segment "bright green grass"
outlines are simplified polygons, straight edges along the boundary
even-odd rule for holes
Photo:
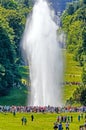
[[[76,90],[77,86],[76,85],[72,86],[68,85],[64,87],[64,94],[65,100],[69,99],[69,97],[72,97],[74,91]]]
[[[65,64],[65,76],[64,77],[66,81],[72,81],[81,82],[81,81],[82,67],[80,67],[78,62],[74,61],[73,56],[74,55],[67,52],[65,52],[66,57]]]
[[[0,114],[0,130],[53,130],[53,123],[55,122],[58,115],[64,115],[68,116],[72,115],[73,117],[73,123],[70,123],[70,130],[79,130],[79,126],[83,124],[84,124],[84,119],[82,119],[79,123],[77,119],[79,113],[70,113],[56,114],[57,113],[53,114],[47,113],[46,114],[38,113],[39,114],[34,113],[34,116],[35,118],[33,122],[31,120],[31,114],[33,113],[17,113],[15,117],[11,114],[13,113],[7,113],[6,115],[1,113]],[[21,120],[21,119],[24,115],[27,119],[27,125],[22,125]],[[65,130],[65,125],[63,122],[63,126],[64,130]]]
[[[65,66],[64,81],[67,82],[82,82],[81,77],[82,71],[82,67],[80,67],[78,62],[74,61],[73,56],[73,54],[69,53],[66,51],[65,50],[64,54],[66,58],[65,59]],[[63,89],[63,94],[64,96],[63,99],[65,103],[66,101],[67,100],[74,95],[73,94],[73,93],[78,86],[76,85],[65,85]]]

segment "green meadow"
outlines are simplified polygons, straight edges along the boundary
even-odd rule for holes
[[[65,53],[65,69],[64,67],[65,72],[64,75],[65,73],[64,77],[65,81],[73,82],[73,81],[77,82],[81,82],[82,66],[81,68],[79,64],[79,63],[74,60],[74,54],[68,53],[66,50]]]
[[[68,82],[71,84],[68,84],[64,85],[63,90],[63,99],[65,103],[66,101],[67,100],[71,97],[73,96],[73,92],[75,91],[78,86],[78,85],[73,84],[72,86],[71,82],[76,82],[81,83],[82,81],[81,77],[82,73],[82,67],[80,67],[79,63],[74,60],[74,54],[69,53],[66,51],[64,51],[65,60],[64,64],[65,62],[64,71],[64,82]]]
[[[71,116],[72,114],[73,118],[73,123],[72,121],[69,125],[70,130],[79,130],[79,126],[84,124],[84,119],[85,118],[81,119],[80,123],[78,120],[78,115],[81,113],[62,113],[58,114],[54,113],[44,113],[46,114],[40,113],[33,113],[34,116],[34,120],[32,123],[31,119],[31,115],[32,113],[17,113],[14,117],[12,113],[8,113],[4,114],[5,113],[0,113],[0,130],[53,130],[53,125],[56,120],[58,115],[62,115],[62,116],[66,115],[67,116]],[[22,125],[21,119],[24,115],[27,119],[27,123],[26,125]],[[65,123],[62,123],[64,130],[66,130],[65,127]]]

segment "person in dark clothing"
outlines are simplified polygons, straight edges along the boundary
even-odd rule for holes
[[[58,130],[63,130],[62,124],[61,121],[58,125]]]
[[[54,124],[54,128],[53,126],[54,130],[57,130],[58,126],[58,123],[56,121]]]
[[[25,126],[27,123],[27,118],[25,116],[24,121]]]
[[[16,115],[16,111],[14,109],[13,114],[14,117]]]
[[[71,116],[71,122],[73,122],[73,116]]]
[[[22,120],[22,126],[24,123],[24,117],[22,117],[21,122]]]
[[[34,116],[32,114],[31,116],[31,121],[35,120],[34,119]]]

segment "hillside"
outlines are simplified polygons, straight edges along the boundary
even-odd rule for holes
[[[85,88],[86,84],[86,14],[86,0],[81,0],[83,1],[79,1],[76,3],[71,3],[62,15],[62,20],[61,18],[62,24],[62,28],[66,34],[67,35],[66,39],[66,43],[67,51],[68,51],[73,54],[73,58],[76,62],[75,63],[73,62],[68,63],[71,60],[67,60],[67,68],[66,74],[65,79],[67,79],[68,84],[66,85],[70,85],[72,90],[73,87],[71,86],[76,86],[75,87],[79,86],[73,94],[73,99],[72,97],[72,93],[71,93],[67,94],[68,97],[69,94],[73,102],[81,103],[82,105],[86,105],[86,86]],[[82,85],[81,82],[81,77],[80,79],[81,74],[82,72]],[[70,55],[68,59],[71,58]],[[71,63],[71,68],[69,67],[70,65]],[[70,71],[70,73],[67,72],[68,71]],[[79,67],[80,65],[81,67],[81,68]],[[68,93],[68,91],[67,89],[67,93]],[[75,64],[78,63],[77,65]],[[68,86],[67,88],[68,89]]]
[[[63,96],[64,94],[63,99],[66,104],[66,100],[67,100],[74,95],[73,94],[73,93],[76,89],[82,82],[81,77],[82,71],[82,67],[80,67],[78,62],[74,61],[74,57],[73,59],[74,54],[68,53],[66,50],[65,53],[66,58],[64,59],[66,59],[65,64],[65,69],[64,78],[65,84],[63,90]]]

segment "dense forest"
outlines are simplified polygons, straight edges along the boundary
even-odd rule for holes
[[[71,97],[70,100],[76,100],[75,101],[83,104],[86,105],[86,0],[78,0],[80,1],[75,2],[77,1],[68,4],[68,6],[67,6],[65,11],[63,13],[61,18],[62,22],[62,28],[64,31],[66,35],[66,48],[68,52],[69,50],[69,52],[74,54],[74,60],[80,63],[78,64],[83,67],[82,78],[82,85],[77,88],[73,95],[73,99]]]
[[[9,94],[10,91],[12,87],[22,85],[21,78],[22,80],[22,75],[21,68],[23,68],[22,63],[23,65],[22,61],[20,47],[20,41],[21,41],[25,26],[26,19],[28,15],[32,8],[32,2],[27,0],[22,0],[21,2],[17,0],[6,0],[2,1],[2,0],[0,2],[0,96],[4,96],[8,94]]]
[[[20,47],[20,44],[24,30],[27,16],[32,10],[32,4],[33,6],[32,0],[21,0],[23,1],[17,0],[0,0],[0,97],[8,95],[10,91],[13,87],[24,86],[24,83],[22,83],[22,79],[24,75],[23,71],[24,73],[28,69],[24,67],[24,63],[22,59]],[[66,36],[66,48],[70,53],[74,53],[74,60],[75,60],[80,63],[78,64],[83,67],[82,78],[82,80],[83,84],[77,88],[73,95],[73,98],[68,100],[76,100],[76,102],[80,102],[85,105],[86,105],[86,66],[85,62],[86,64],[86,0],[76,0],[78,1],[69,2],[71,3],[67,4],[66,8],[61,17],[61,25],[62,25],[61,29],[65,32]]]

